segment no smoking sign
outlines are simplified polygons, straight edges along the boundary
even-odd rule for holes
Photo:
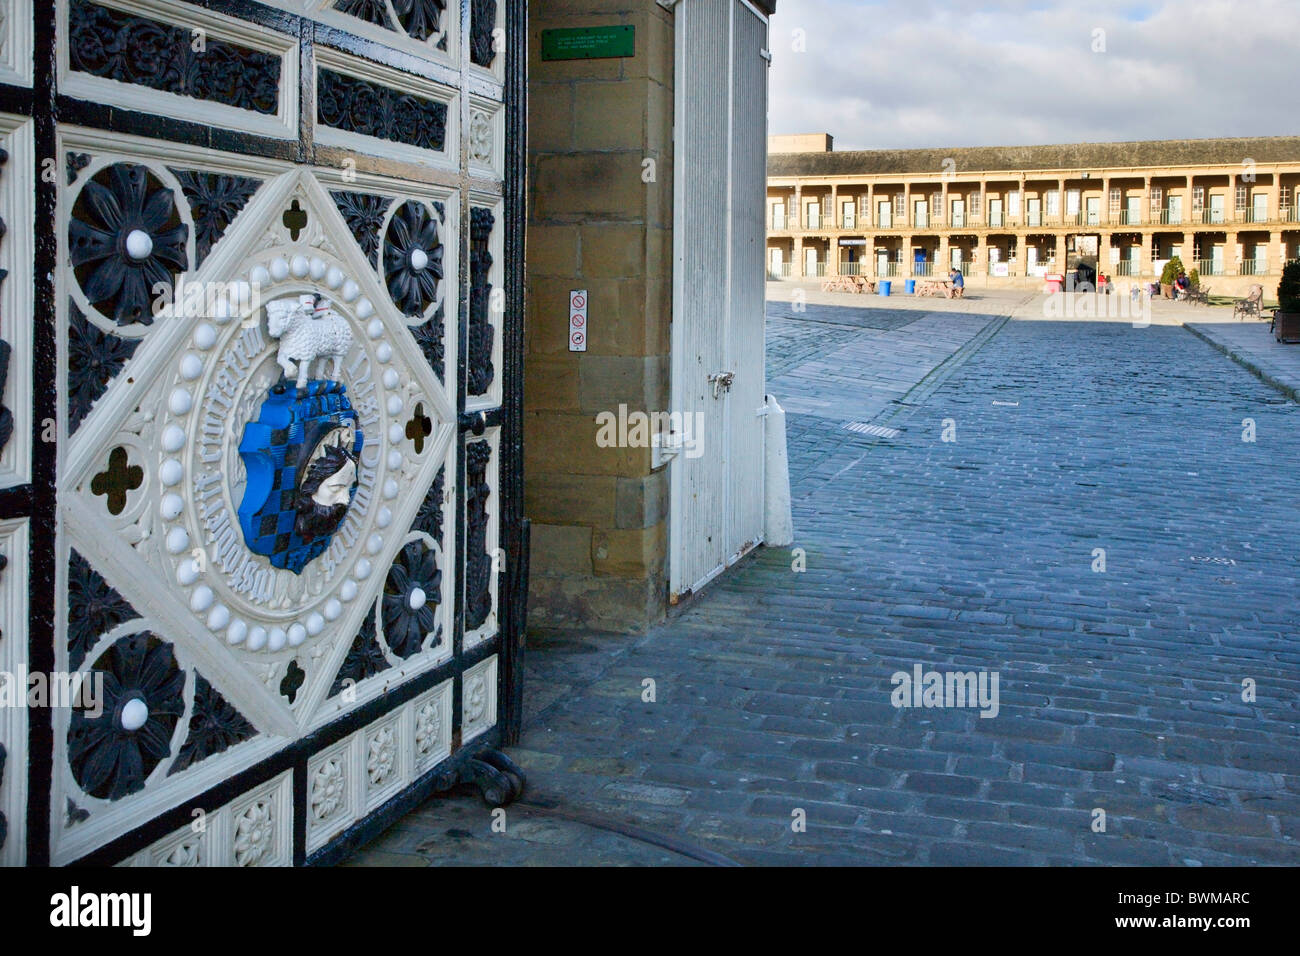
[[[588,299],[586,290],[579,290],[570,292],[569,315],[569,350],[577,352],[586,351],[588,332],[587,324],[588,316]]]

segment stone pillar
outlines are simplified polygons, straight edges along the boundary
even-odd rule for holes
[[[1139,214],[1140,222],[1147,223],[1152,223],[1151,206],[1152,176],[1146,176],[1144,179],[1144,188],[1142,204]]]
[[[791,269],[791,276],[800,278],[804,277],[803,235],[798,233],[793,236],[793,249],[792,254],[794,260]]]
[[[899,278],[911,277],[913,274],[912,245],[913,237],[909,234],[905,234],[900,238],[901,260],[899,270]]]
[[[945,275],[950,267],[950,234],[945,230],[939,234],[939,242],[934,269],[934,274],[941,277]]]
[[[1225,270],[1228,275],[1238,275],[1240,271],[1239,266],[1241,261],[1241,257],[1238,251],[1239,233],[1235,231],[1230,231],[1225,234],[1225,247],[1224,256]]]
[[[831,231],[837,231],[842,229],[842,224],[839,206],[838,191],[838,185],[834,183],[831,186],[831,223],[829,224]]]
[[[1060,274],[1064,273],[1066,265],[1066,246],[1064,233],[1059,231],[1054,237],[1054,254],[1055,262],[1050,271]]]
[[[641,630],[664,616],[667,594],[668,472],[652,466],[650,449],[598,447],[596,416],[625,404],[629,410],[660,411],[668,409],[672,302],[673,14],[654,4],[629,5],[603,15],[601,22],[636,27],[636,55],[626,59],[542,61],[537,37],[543,29],[568,26],[588,7],[573,0],[556,0],[531,10],[528,178],[527,332],[524,379],[525,513],[533,520],[528,620],[537,626],[619,631]],[[568,352],[568,297],[572,289],[588,289],[592,333],[587,353]],[[643,161],[655,159],[656,180],[642,181]]]

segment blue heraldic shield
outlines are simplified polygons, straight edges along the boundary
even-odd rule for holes
[[[283,381],[270,389],[256,420],[246,424],[239,449],[248,477],[238,516],[248,549],[269,559],[272,566],[301,574],[304,567],[327,549],[334,533],[342,523],[356,490],[357,465],[364,438],[357,426],[358,415],[347,398],[345,386],[340,382],[311,380],[301,389]]]

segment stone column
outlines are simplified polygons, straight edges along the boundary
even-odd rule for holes
[[[1235,231],[1230,231],[1225,234],[1225,249],[1224,256],[1225,270],[1228,275],[1238,275],[1241,259],[1238,251],[1239,233]]]
[[[530,54],[529,159],[527,334],[524,368],[525,513],[532,519],[529,623],[610,631],[642,630],[663,616],[667,597],[668,470],[653,467],[650,448],[603,448],[595,442],[595,417],[609,409],[659,410],[668,408],[673,274],[672,158],[674,21],[671,13],[654,4],[624,6],[605,19],[636,29],[636,56],[620,60],[541,61],[535,44]],[[595,329],[587,353],[568,352],[568,296],[572,289],[587,289]],[[571,0],[532,5],[532,30],[569,26],[583,11]],[[658,180],[646,185],[640,176],[646,156],[656,161]]]

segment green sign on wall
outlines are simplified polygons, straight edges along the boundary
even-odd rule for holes
[[[624,57],[634,56],[634,25],[608,26],[555,29],[543,30],[541,37],[541,53],[543,61]]]

